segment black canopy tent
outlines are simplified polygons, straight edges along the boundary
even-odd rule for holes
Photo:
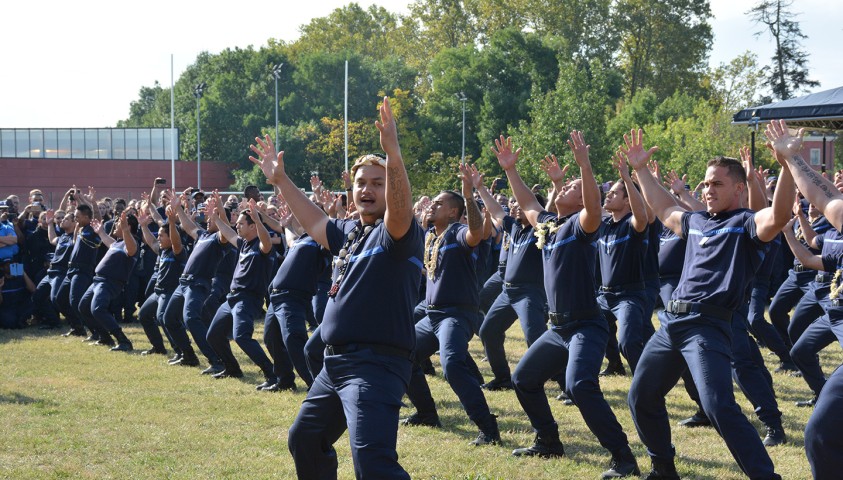
[[[737,112],[733,117],[732,124],[743,124],[756,126],[760,123],[766,123],[774,119],[782,119],[787,121],[789,126],[796,127],[803,127],[815,130],[831,131],[836,130],[843,130],[843,87],[837,88],[769,104],[753,107]],[[824,135],[822,157],[824,166],[826,155],[826,139]],[[754,161],[755,145],[755,128],[752,132],[752,152]]]

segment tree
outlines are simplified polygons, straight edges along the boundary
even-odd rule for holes
[[[761,103],[757,97],[759,88],[763,81],[763,74],[757,64],[757,57],[752,53],[748,51],[729,61],[728,65],[722,64],[709,73],[704,83],[710,90],[710,98],[717,103],[720,108],[730,111],[738,111]]]
[[[708,22],[711,13],[708,0],[620,0],[617,7],[615,24],[621,36],[620,60],[626,81],[626,93],[628,98],[633,97],[641,87],[650,87],[661,101],[678,90],[694,94],[698,94],[712,40],[711,27]]]
[[[800,24],[795,21],[796,14],[791,11],[792,0],[761,0],[757,5],[747,12],[755,23],[765,26],[770,36],[775,42],[775,52],[772,59],[772,66],[765,67],[766,79],[765,84],[771,88],[774,97],[784,100],[791,98],[797,93],[811,87],[820,86],[819,82],[808,78],[808,54],[802,50],[800,40],[808,37],[801,32]],[[763,34],[763,30],[755,33],[756,37]]]

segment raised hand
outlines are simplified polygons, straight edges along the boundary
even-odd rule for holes
[[[342,171],[344,172],[341,172],[341,177],[343,181],[346,191],[351,190],[353,185],[352,182],[351,175],[350,177],[350,172],[346,171]]]
[[[270,184],[276,184],[281,181],[286,175],[284,170],[283,151],[276,153],[274,143],[268,134],[262,139],[256,136],[257,147],[253,144],[249,147],[258,157],[249,156],[249,160],[253,163],[259,166]]]
[[[666,177],[669,187],[673,192],[674,194],[678,195],[684,191],[687,180],[687,175],[684,175],[680,178],[678,174],[673,170],[671,170]]]
[[[500,139],[495,139],[495,146],[491,147],[491,151],[495,154],[500,165],[505,170],[514,169],[518,158],[521,152],[521,148],[519,148],[515,151],[512,150],[513,146],[511,137],[504,138],[501,134]]]
[[[379,108],[380,116],[380,121],[376,121],[375,125],[378,129],[380,133],[380,143],[383,150],[389,157],[401,157],[400,146],[398,140],[397,127],[390,104],[389,98],[385,96],[382,103]]]
[[[541,162],[540,167],[548,176],[552,182],[564,182],[566,174],[570,166],[566,165],[560,169],[556,155],[551,155],[545,157]]]
[[[318,193],[320,188],[322,187],[322,182],[318,175],[312,175],[310,179],[311,191],[315,193]]]
[[[620,150],[614,153],[612,165],[618,171],[619,175],[624,181],[631,180],[629,172],[629,167],[627,163],[627,158],[623,151]],[[646,166],[646,163],[643,164]]]
[[[261,223],[260,216],[258,208],[254,199],[250,199],[246,206],[249,210],[249,214],[254,223]]]
[[[92,219],[90,223],[91,226],[95,232],[95,233],[100,234],[103,230],[103,225],[101,221],[97,219]]]
[[[462,191],[464,196],[470,195],[474,186],[474,181],[472,177],[472,171],[471,167],[467,164],[459,163],[458,168],[460,173],[459,177],[462,183]],[[482,184],[482,176],[478,171],[477,175],[480,176],[481,186]],[[475,170],[476,173],[476,167]]]
[[[573,152],[575,161],[581,167],[590,167],[589,153],[590,145],[586,145],[581,131],[572,130],[570,134],[570,139],[566,142]]]
[[[467,176],[471,186],[475,189],[479,189],[483,187],[484,183],[484,176],[476,167],[476,165],[471,165],[465,164],[460,166],[461,176]]]
[[[631,167],[637,171],[646,167],[649,160],[655,152],[659,150],[659,146],[653,146],[648,150],[644,150],[643,145],[643,129],[632,129],[628,135],[624,133],[624,144],[620,148],[621,152],[625,155],[626,159]]]
[[[787,165],[781,162],[787,157],[791,157],[799,154],[802,148],[802,137],[804,133],[804,128],[800,128],[794,136],[790,134],[785,120],[773,120],[766,126],[765,134],[768,139],[768,148],[775,150],[777,160],[783,165]],[[779,156],[786,157],[780,159]]]

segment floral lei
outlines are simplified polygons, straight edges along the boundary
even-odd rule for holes
[[[544,246],[547,240],[547,237],[553,235],[561,228],[561,224],[555,218],[542,223],[537,223],[532,234],[537,238],[536,247],[541,250]]]
[[[829,298],[833,300],[838,298],[840,294],[843,289],[843,285],[839,285],[842,270],[838,269],[832,279],[830,287]]]

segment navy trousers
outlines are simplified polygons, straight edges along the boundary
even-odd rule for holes
[[[71,327],[76,328],[83,328],[83,322],[84,322],[79,312],[79,302],[89,287],[93,280],[92,274],[80,272],[71,272],[65,276],[56,295],[54,302],[57,306],[60,312],[67,320]],[[84,325],[90,329],[91,325]]]
[[[506,285],[487,313],[479,330],[479,336],[485,348],[487,358],[495,379],[505,380],[511,377],[510,368],[506,358],[504,344],[507,331],[517,318],[520,322],[528,348],[547,330],[546,295],[542,285]]]
[[[316,377],[289,432],[288,447],[293,457],[299,479],[336,479],[338,464],[333,445],[348,428],[352,459],[357,479],[409,479],[410,477],[398,462],[396,447],[399,413],[411,373],[411,363],[408,359],[379,354],[367,349],[351,353],[324,357],[324,366]]]
[[[290,366],[294,367],[300,378],[309,386],[313,383],[313,377],[308,368],[304,349],[308,340],[307,329],[308,311],[311,307],[311,296],[303,292],[286,291],[271,296],[271,301],[268,307],[265,321],[264,342],[273,358],[275,363],[275,373],[281,383],[292,382]]]
[[[626,358],[633,375],[645,344],[655,331],[650,318],[644,318],[644,310],[647,303],[647,295],[644,289],[632,291],[620,292],[603,292],[597,297],[598,303],[604,315],[609,322],[616,322],[617,328],[617,344],[621,353]],[[607,356],[610,360],[619,361],[613,354],[613,343],[610,338],[607,349]]]
[[[123,289],[123,284],[113,281],[97,279],[93,281],[81,298],[79,305],[79,310],[82,317],[88,325],[105,332],[112,333],[121,328],[109,308],[113,299],[117,297]]]
[[[814,280],[816,272],[814,271],[796,272],[792,269],[788,271],[788,276],[780,286],[774,296],[769,307],[768,313],[772,324],[789,350],[793,345],[788,332],[788,327],[790,323],[790,311],[796,306],[807,291],[810,283]]]
[[[686,368],[690,371],[694,382],[699,390],[702,406],[744,473],[751,479],[774,478],[774,466],[757,432],[735,402],[731,374],[731,328],[725,321],[696,314],[682,315],[680,323],[671,313],[661,312],[661,327],[646,345],[631,385],[628,398],[633,420],[641,440],[646,446],[651,457],[658,460],[672,460],[675,454],[671,440],[670,425],[665,403],[665,396],[674,386]]]
[[[185,351],[192,348],[187,333],[188,329],[196,345],[212,366],[221,366],[222,362],[218,355],[213,350],[207,340],[208,325],[202,319],[202,311],[203,305],[209,295],[210,283],[202,280],[182,280],[171,296],[163,314],[164,325],[174,343],[180,350]]]
[[[307,367],[310,372],[312,377],[315,379],[323,368],[324,356],[324,351],[326,346],[321,337],[321,326],[315,329],[306,343],[304,349]]]
[[[843,368],[838,367],[828,380],[819,396],[812,415],[805,428],[805,451],[815,480],[836,480],[840,478],[843,466],[843,415],[839,414],[843,411]]]
[[[56,272],[52,273],[47,273],[38,284],[35,291],[32,296],[33,309],[33,313],[42,317],[45,324],[50,325],[60,325],[59,314],[57,307],[52,302],[53,292],[57,293],[64,276],[64,272]]]
[[[273,373],[273,365],[260,345],[253,337],[255,319],[261,314],[263,298],[249,293],[242,293],[229,297],[221,304],[214,317],[208,330],[207,339],[213,350],[221,359],[226,370],[239,371],[241,367],[232,352],[229,340],[229,335],[255,364],[260,367],[265,376],[270,383],[278,382]]]
[[[747,320],[748,319],[749,327],[752,332],[759,340],[778,356],[779,360],[783,362],[791,360],[788,346],[782,338],[776,328],[765,320],[765,310],[770,288],[769,280],[756,280],[753,284]]]
[[[488,312],[493,303],[502,291],[504,282],[503,279],[503,274],[500,270],[496,270],[486,281],[479,292],[479,308],[481,312]]]
[[[579,321],[563,327],[554,327],[546,332],[530,346],[516,367],[513,377],[516,394],[535,431],[540,436],[558,432],[558,427],[553,417],[543,386],[547,380],[561,373],[565,374],[566,392],[578,407],[585,422],[602,446],[614,454],[628,446],[627,438],[609,405],[606,401],[600,388],[598,377],[608,336],[605,320],[597,321]]]
[[[791,343],[795,345],[797,341],[805,330],[818,318],[824,314],[827,307],[829,288],[827,285],[820,285],[815,282],[811,282],[807,290],[794,309],[788,328],[788,333]]]
[[[815,396],[819,394],[826,382],[826,379],[819,362],[818,353],[836,340],[828,313],[818,318],[808,326],[798,338],[790,352],[793,360],[802,375],[803,380],[807,383]]]

